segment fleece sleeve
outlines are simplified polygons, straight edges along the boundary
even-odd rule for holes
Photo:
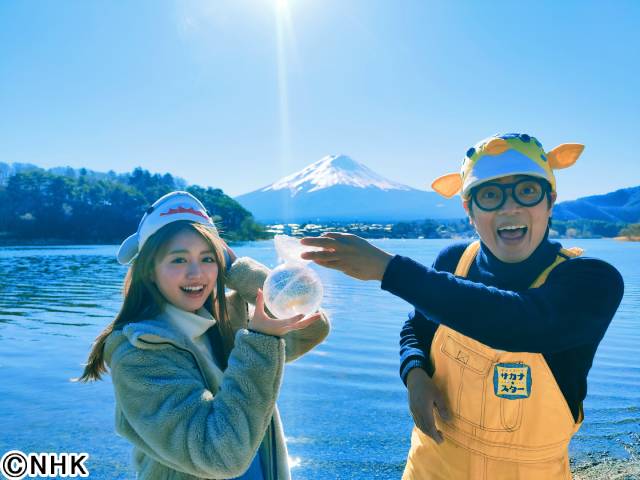
[[[278,338],[239,330],[219,391],[211,392],[204,383],[189,352],[172,347],[151,350],[135,348],[128,343],[114,353],[112,364],[112,377],[119,410],[116,416],[116,427],[119,432],[145,453],[168,467],[194,476],[206,478],[233,478],[241,475],[249,466],[262,440],[273,414],[276,399],[281,383],[284,361],[284,342]],[[119,414],[126,418],[126,422],[118,422]]]
[[[395,256],[390,263],[383,278],[382,288],[412,304],[423,316],[436,323],[443,324],[496,349],[542,353],[551,353],[599,341],[604,334],[622,298],[624,287],[622,278],[615,268],[603,261],[586,258],[577,258],[565,261],[554,269],[541,287],[519,292],[499,289],[456,277],[452,274],[424,266],[406,257]]]

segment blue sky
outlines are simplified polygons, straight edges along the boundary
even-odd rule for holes
[[[329,154],[344,153],[390,179],[425,189],[435,176],[457,170],[465,150],[477,141],[496,132],[520,131],[535,135],[548,150],[562,142],[586,143],[585,153],[574,167],[557,174],[560,201],[640,184],[640,167],[635,140],[640,121],[640,1],[499,2],[398,0],[235,0],[61,1],[1,0],[0,5],[0,162],[31,162],[46,167],[66,165],[122,172],[141,166],[155,172],[170,172],[196,184],[219,187],[232,196],[250,192]]]

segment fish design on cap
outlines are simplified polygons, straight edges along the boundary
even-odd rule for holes
[[[552,191],[556,191],[556,181],[553,171],[569,167],[575,163],[584,149],[584,145],[575,143],[568,143],[562,144],[546,152],[539,141],[535,137],[521,133],[496,134],[481,141],[474,146],[467,150],[459,173],[452,173],[441,176],[434,180],[430,187],[448,199],[461,191],[463,198],[467,197],[471,188],[480,183],[504,176],[523,174],[536,176],[547,180],[551,185]]]
[[[188,213],[199,216],[205,219],[205,220],[209,220],[208,219],[201,211],[198,211],[192,208],[185,208],[180,206],[175,208],[171,208],[167,211],[159,214],[161,216],[165,216],[175,214],[184,213]]]

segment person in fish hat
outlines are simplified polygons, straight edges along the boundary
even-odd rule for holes
[[[548,239],[552,208],[557,196],[554,170],[573,165],[583,150],[580,144],[563,144],[547,152],[535,137],[514,133],[489,137],[467,150],[460,173],[447,174],[433,181],[432,188],[447,198],[460,193],[465,210],[480,239],[476,241],[451,245],[442,250],[430,268],[404,256],[390,254],[353,235],[328,233],[321,237],[303,239],[301,243],[323,248],[319,251],[306,253],[302,256],[358,279],[381,281],[381,288],[409,302],[414,308],[400,333],[401,376],[408,389],[409,405],[415,424],[403,480],[442,479],[571,479],[567,445],[584,419],[582,404],[587,392],[587,376],[596,351],[621,301],[624,287],[622,277],[614,267],[604,261],[583,256],[579,248],[566,248]]]

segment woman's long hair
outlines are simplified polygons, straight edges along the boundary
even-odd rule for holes
[[[210,245],[218,267],[218,272],[216,284],[217,298],[213,298],[213,293],[204,305],[216,319],[222,341],[223,355],[226,361],[233,346],[233,331],[227,314],[225,298],[225,274],[226,268],[223,251],[224,247],[217,234],[205,225],[187,221],[175,221],[161,228],[149,238],[127,272],[124,283],[124,302],[115,319],[99,334],[94,343],[83,372],[77,381],[84,382],[99,380],[103,374],[108,373],[104,358],[104,349],[107,338],[114,330],[122,329],[125,325],[145,319],[150,319],[161,313],[167,302],[155,285],[153,278],[156,260],[162,258],[171,239],[176,235],[185,231],[197,232]]]

